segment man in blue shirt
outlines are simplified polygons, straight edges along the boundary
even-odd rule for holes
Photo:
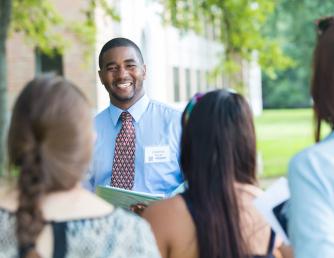
[[[183,181],[179,166],[179,147],[181,128],[181,112],[158,102],[150,100],[146,94],[143,85],[146,74],[146,69],[141,52],[136,44],[126,38],[115,38],[106,43],[99,54],[100,79],[110,96],[110,106],[96,116],[95,121],[95,127],[97,134],[93,158],[88,177],[84,184],[89,190],[95,190],[97,185],[110,185],[113,173],[117,174],[113,168],[116,138],[122,127],[121,114],[125,111],[131,114],[135,133],[134,172],[134,178],[132,190],[137,191],[170,195]]]

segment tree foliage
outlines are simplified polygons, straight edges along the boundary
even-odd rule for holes
[[[81,10],[84,15],[84,21],[65,20],[61,14],[60,15],[50,1],[46,0],[0,0],[0,93],[0,176],[3,172],[5,159],[5,136],[7,120],[7,79],[6,50],[5,46],[8,35],[8,30],[11,33],[19,33],[23,34],[26,40],[31,46],[39,48],[44,53],[51,55],[56,52],[62,54],[71,43],[64,38],[64,33],[69,32],[78,38],[86,47],[86,53],[90,53],[91,48],[95,42],[96,31],[94,19],[94,13],[97,6],[101,7],[112,19],[119,20],[117,13],[112,9],[107,0],[90,0],[86,1],[86,7]]]
[[[215,39],[223,44],[224,48],[224,55],[221,59],[221,63],[220,67],[225,71],[233,73],[238,67],[234,59],[252,60],[255,51],[258,57],[258,61],[265,72],[273,76],[276,70],[283,69],[292,65],[292,60],[283,54],[279,43],[276,39],[263,36],[262,29],[266,22],[268,15],[275,9],[275,1],[261,0],[165,0],[161,0],[165,6],[168,13],[164,16],[165,20],[178,28],[185,30],[192,30],[203,35],[208,25],[214,30],[218,28]]]
[[[25,39],[34,46],[39,48],[45,53],[51,55],[55,50],[60,53],[63,53],[66,48],[70,45],[70,41],[64,37],[64,33],[68,32],[75,36],[85,45],[88,52],[95,42],[96,31],[94,17],[94,13],[97,6],[101,7],[112,19],[116,20],[120,19],[117,13],[109,5],[107,0],[91,0],[87,1],[86,6],[81,11],[85,19],[80,21],[72,20],[71,19],[65,20],[63,16],[58,12],[50,1],[40,0],[13,0],[13,7],[11,25],[11,30],[15,32],[21,32],[25,35]]]
[[[8,30],[11,18],[12,5],[10,0],[0,0],[0,175],[3,174],[3,170],[5,159],[5,151],[4,153],[5,146],[5,137],[6,125],[7,117],[6,119],[7,111],[7,80],[6,57],[6,39],[8,34]]]
[[[272,77],[264,76],[263,81],[263,94],[265,107],[271,108],[304,107],[312,105],[308,89],[310,84],[312,61],[312,55],[315,44],[316,34],[314,21],[320,17],[324,16],[333,15],[334,11],[334,1],[310,0],[279,0],[275,9],[264,27],[264,33],[269,37],[274,38],[278,38],[282,44],[282,47],[285,54],[295,61],[295,66],[286,70],[278,72],[276,77]]]

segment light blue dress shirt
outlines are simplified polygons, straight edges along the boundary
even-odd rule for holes
[[[290,162],[288,178],[291,197],[289,211],[289,234],[294,250],[296,258],[334,258],[334,133],[332,133],[322,141],[304,150],[295,156]]]
[[[149,99],[146,94],[145,95],[127,110],[132,116],[136,134],[135,169],[135,173],[134,186],[132,190],[150,193],[155,193],[169,195],[184,181],[180,171],[179,162],[179,149],[181,129],[181,112],[166,105]],[[122,124],[120,117],[123,110],[111,104],[110,106],[95,117],[95,127],[97,135],[94,151],[93,158],[87,180],[83,183],[87,189],[94,191],[97,185],[110,185],[116,138],[121,128]],[[145,154],[145,150],[147,157],[149,151],[153,146],[158,150],[162,147],[164,155],[166,155],[166,149],[169,154],[169,158],[164,158],[162,163],[157,159],[150,163]]]

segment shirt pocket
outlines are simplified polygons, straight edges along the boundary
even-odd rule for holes
[[[181,177],[178,159],[177,158],[176,153],[170,152],[170,159],[167,161],[159,162],[145,163],[144,166],[146,181],[148,183],[148,187],[154,192],[168,194],[174,190],[181,182]]]

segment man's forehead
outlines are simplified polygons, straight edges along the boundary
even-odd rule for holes
[[[140,63],[140,59],[137,52],[133,47],[129,46],[119,46],[121,47],[116,47],[109,49],[105,52],[103,54],[103,58],[102,56],[103,63],[112,61],[115,62],[123,62],[131,60],[133,60]]]

